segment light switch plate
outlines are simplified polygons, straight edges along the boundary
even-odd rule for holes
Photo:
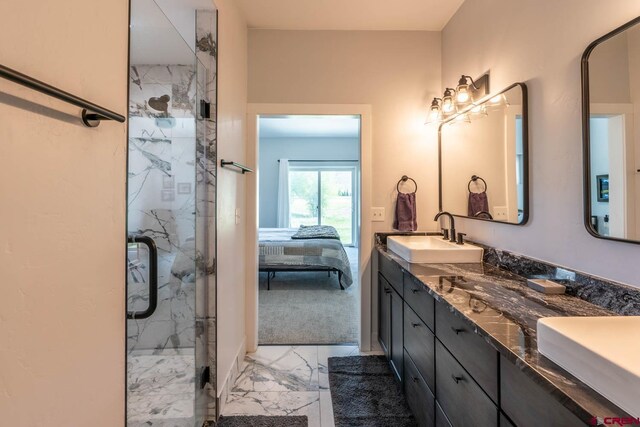
[[[383,207],[372,207],[371,210],[372,221],[375,222],[381,222],[385,221],[385,208]]]
[[[240,212],[239,208],[236,208],[235,211],[235,224],[238,225],[240,224]]]
[[[505,206],[494,206],[493,209],[493,216],[494,220],[501,221],[507,221],[508,217],[508,208]]]

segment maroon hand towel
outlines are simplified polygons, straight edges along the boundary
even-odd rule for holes
[[[417,230],[416,199],[416,192],[412,193],[399,193],[396,201],[395,218],[393,224],[393,228],[399,231],[413,231]]]
[[[489,212],[488,200],[486,192],[477,193],[469,192],[468,209],[468,216],[473,217],[478,213],[483,211],[485,212]]]

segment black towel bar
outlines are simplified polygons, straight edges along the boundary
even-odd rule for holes
[[[226,161],[223,159],[220,161],[221,167],[232,166],[238,168],[240,173],[244,174],[248,172],[253,172],[253,170],[243,165],[233,161]]]
[[[0,65],[0,77],[37,91],[76,106],[83,108],[82,113],[82,122],[88,127],[94,127],[98,126],[101,120],[113,120],[122,123],[125,121],[125,117],[105,108],[50,85],[2,65]]]
[[[403,175],[399,181],[398,182],[396,187],[398,193],[401,193],[400,188],[400,184],[405,182],[409,180],[413,182],[415,186],[414,194],[416,191],[417,193],[418,185],[417,187],[417,182],[413,179],[407,176],[408,175]],[[409,193],[404,193],[407,194]]]

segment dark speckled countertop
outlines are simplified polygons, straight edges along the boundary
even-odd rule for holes
[[[594,417],[619,416],[628,416],[628,414],[538,352],[537,345],[537,320],[544,317],[561,316],[609,316],[617,314],[573,296],[563,295],[547,295],[536,292],[527,287],[525,278],[488,264],[410,264],[392,251],[388,251],[385,245],[378,243],[377,249],[381,255],[395,262],[414,279],[423,284],[436,300],[446,304],[450,310],[467,322],[496,349],[563,404],[567,408],[587,423]]]

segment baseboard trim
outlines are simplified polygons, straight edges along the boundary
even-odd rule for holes
[[[222,387],[218,390],[217,403],[217,417],[219,417],[223,412],[227,399],[240,372],[246,353],[246,337],[244,337],[235,355],[234,362],[229,370],[226,374]]]

